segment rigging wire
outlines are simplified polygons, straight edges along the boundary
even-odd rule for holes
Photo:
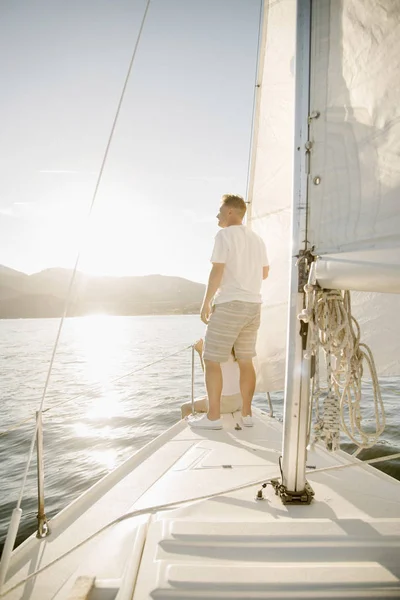
[[[130,76],[135,57],[142,33],[148,10],[151,0],[147,0],[139,31],[131,58],[116,111],[111,129],[106,146],[98,176],[88,213],[87,222],[89,221],[97,196],[113,137]],[[71,298],[71,294],[75,280],[81,255],[81,250],[79,249],[76,258],[66,297],[63,314],[61,318],[53,349],[45,383],[39,409],[39,417],[43,411],[43,407],[46,396],[54,361],[64,323],[68,310]],[[35,430],[32,439],[27,461],[20,493],[16,508],[19,509],[21,504],[30,464],[32,459],[38,426],[39,418],[36,423]]]
[[[23,495],[32,458],[39,425],[41,422],[42,413],[54,362],[60,338],[64,323],[70,304],[74,284],[81,255],[81,248],[82,244],[79,244],[77,254],[67,292],[64,304],[63,313],[59,325],[53,348],[41,399],[27,459],[20,492],[16,506],[13,512],[8,530],[5,544],[0,563],[0,587],[2,586],[7,572],[12,550],[14,545],[22,512],[21,507]],[[133,65],[143,30],[151,0],[147,0],[140,26],[139,31],[131,57],[110,132],[105,149],[89,209],[86,224],[83,230],[86,230],[89,221],[96,201],[97,195],[102,179],[111,144],[118,120]]]
[[[123,375],[109,381],[109,383],[113,384],[120,381],[125,378],[137,373],[154,365],[182,353],[192,347],[192,345],[188,345],[170,354],[164,356],[156,360],[141,366]],[[42,410],[42,414],[46,413],[62,405],[84,397],[89,393],[96,390],[97,384],[92,385],[86,391],[58,402],[47,408]],[[26,418],[4,430],[0,431],[0,437],[20,427],[34,418],[36,418],[35,414],[33,414]]]
[[[253,167],[253,145],[255,137],[254,132],[254,127],[258,105],[258,98],[261,90],[259,80],[260,75],[259,71],[259,67],[261,48],[261,43],[263,23],[264,5],[263,0],[260,1],[258,27],[257,50],[255,65],[254,86],[252,109],[252,115],[250,131],[250,135],[248,157],[248,162],[246,184],[245,200],[246,200],[249,207],[251,201],[249,198],[249,194],[251,174]],[[248,220],[248,216],[246,220]]]

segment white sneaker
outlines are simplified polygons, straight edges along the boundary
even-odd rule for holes
[[[253,419],[251,415],[243,416],[243,414],[241,418],[243,426],[248,427],[253,427],[254,424]]]
[[[189,426],[195,429],[202,429],[217,430],[222,429],[222,419],[220,418],[216,420],[210,420],[207,415],[204,415],[199,418],[195,419],[193,418],[188,420]]]
[[[198,420],[197,419],[199,418],[199,414],[197,413],[191,413],[186,417],[188,421]]]

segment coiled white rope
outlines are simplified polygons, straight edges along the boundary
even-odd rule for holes
[[[314,441],[322,439],[330,450],[337,450],[340,446],[340,428],[360,450],[373,447],[385,429],[385,414],[374,360],[371,350],[367,345],[360,342],[360,326],[351,313],[350,291],[322,290],[315,283],[314,271],[312,267],[309,282],[305,287],[306,297],[306,307],[298,317],[309,324],[308,340],[306,354],[308,358],[315,356],[315,371],[312,388],[312,401],[314,413]],[[365,364],[368,369],[372,383],[375,424],[372,429],[363,424],[361,405],[362,401],[362,380]],[[326,386],[321,388],[320,351],[324,351],[326,363]],[[324,395],[323,405],[321,410],[321,400]]]

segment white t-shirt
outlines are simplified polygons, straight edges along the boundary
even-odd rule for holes
[[[240,301],[254,303],[261,303],[262,299],[260,294],[262,281],[263,267],[268,266],[268,259],[265,245],[261,237],[243,225],[234,225],[221,229],[216,235],[214,248],[211,259],[211,263],[224,263],[225,267],[221,284],[214,298],[215,304],[234,301]]]
[[[232,354],[227,362],[220,364],[222,373],[223,383],[222,396],[229,396],[237,394],[240,394],[240,371],[238,363],[234,360]]]

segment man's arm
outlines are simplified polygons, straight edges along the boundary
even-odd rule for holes
[[[203,339],[199,339],[194,345],[194,349],[198,352],[200,360],[203,373],[204,373],[204,366],[203,355],[202,357],[204,342],[203,344]]]
[[[268,277],[269,273],[269,266],[264,266],[263,269],[263,280],[264,280]]]
[[[222,280],[223,275],[224,271],[225,263],[214,263],[210,272],[208,283],[202,305],[201,310],[201,320],[206,324],[208,323],[211,313],[211,301],[219,287]]]

